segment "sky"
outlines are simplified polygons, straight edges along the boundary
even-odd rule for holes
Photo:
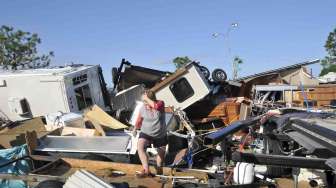
[[[42,40],[39,50],[40,54],[54,51],[55,55],[52,61],[52,65],[63,65],[71,62],[85,64],[100,64],[103,68],[105,79],[108,85],[112,85],[111,76],[111,68],[119,66],[122,58],[128,59],[132,64],[168,71],[175,71],[172,61],[176,56],[186,56],[201,63],[212,71],[216,68],[224,69],[232,77],[232,61],[235,56],[239,56],[243,61],[239,75],[244,76],[300,62],[322,58],[326,55],[324,44],[329,33],[336,27],[335,0],[283,0],[279,1],[271,0],[257,0],[253,1],[241,0],[126,0],[119,1],[113,0],[99,0],[95,1],[77,0],[59,0],[55,1],[35,0],[1,0],[0,25],[8,25],[26,31],[38,33]],[[312,70],[315,75],[319,73],[320,65],[315,65]],[[236,23],[238,27],[233,27],[231,23]],[[212,35],[218,33],[217,38]]]

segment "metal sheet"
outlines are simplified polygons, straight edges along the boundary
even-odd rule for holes
[[[256,85],[255,88],[256,91],[286,91],[297,90],[298,88],[298,86],[290,85]]]
[[[65,183],[63,187],[66,188],[78,188],[76,187],[89,188],[93,187],[96,188],[113,188],[115,187],[111,185],[104,181],[103,180],[92,173],[82,169],[81,169],[77,171],[72,175],[71,175]]]
[[[302,134],[298,132],[294,131],[286,133],[289,137],[295,141],[308,150],[308,154],[317,154],[315,153],[328,154],[329,152],[329,150],[325,147],[317,142]]]
[[[118,136],[96,137],[89,137],[67,136],[47,136],[41,140],[40,144],[35,150],[39,151],[60,152],[66,152],[83,153],[81,152],[90,153],[95,153],[114,154],[118,153],[123,154],[127,154],[129,153],[131,138],[129,135],[122,135]]]

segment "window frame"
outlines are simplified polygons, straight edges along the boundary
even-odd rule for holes
[[[93,102],[93,98],[91,92],[91,90],[89,84],[84,84],[75,88],[74,89],[75,98],[77,103],[77,107],[79,111],[80,111],[88,107],[93,105],[94,104]],[[77,93],[76,90],[80,90],[81,94],[82,99],[83,97],[83,102],[84,106],[80,106],[80,104],[78,98],[76,94]],[[88,88],[89,96],[85,95],[84,88]],[[86,98],[90,98],[91,104],[89,104],[86,100]]]
[[[169,89],[176,100],[177,102],[182,103],[193,96],[195,93],[194,89],[193,88],[189,82],[187,78],[183,77],[175,81],[171,84],[169,85]],[[173,91],[173,85],[177,83],[183,81],[181,80],[185,81],[186,85],[185,83],[186,87],[184,88],[190,88],[191,92],[188,92],[190,93],[186,95],[181,99],[178,97],[176,97],[176,92]]]

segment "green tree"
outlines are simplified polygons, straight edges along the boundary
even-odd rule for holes
[[[326,57],[321,61],[322,69],[320,73],[320,76],[322,76],[330,72],[336,72],[336,66],[335,62],[336,56],[336,28],[331,32],[330,32],[327,38],[326,42],[324,46],[327,52],[328,53]]]
[[[186,57],[177,57],[173,59],[173,62],[176,68],[177,69],[178,69],[191,62],[192,62],[191,58],[190,60],[188,56],[184,56]]]
[[[12,27],[6,26],[0,26],[0,66],[4,69],[12,69],[14,70],[31,68],[29,69],[45,67],[49,65],[52,57],[53,57],[53,52],[50,52],[46,55],[38,55],[37,49],[37,45],[41,43],[41,40],[36,33],[31,34],[30,32],[25,32],[21,30],[16,30]]]
[[[233,61],[233,79],[237,79],[238,77],[238,73],[241,69],[240,70],[240,65],[243,64],[243,61],[240,57],[236,56]]]

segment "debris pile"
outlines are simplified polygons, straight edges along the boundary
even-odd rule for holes
[[[296,187],[335,187],[336,153],[336,117],[335,113],[336,85],[319,83],[307,70],[305,66],[319,62],[315,61],[301,63],[249,76],[235,80],[228,80],[225,71],[221,69],[215,69],[212,73],[205,67],[196,62],[192,62],[173,72],[156,70],[134,65],[123,59],[119,67],[112,69],[113,89],[108,92],[99,66],[73,66],[33,73],[22,72],[25,78],[31,76],[32,80],[49,85],[40,84],[38,91],[44,92],[62,85],[50,99],[44,103],[33,96],[35,91],[22,90],[13,95],[14,86],[18,73],[9,73],[0,76],[6,85],[0,87],[0,98],[5,104],[0,103],[1,121],[0,143],[3,148],[0,153],[4,153],[0,177],[5,187],[86,187],[235,187],[288,187],[292,185]],[[148,95],[152,92],[155,99],[152,105],[160,114],[160,124],[165,136],[160,141],[143,133],[141,127],[144,111],[150,104],[144,97]],[[140,145],[144,148],[148,159],[148,171],[141,155]],[[167,138],[167,147],[159,147],[153,148],[156,144],[165,142]],[[164,155],[160,165],[158,159],[163,151]],[[143,138],[151,141],[143,146]],[[18,172],[10,170],[17,166]],[[156,101],[161,101],[162,109]],[[149,117],[155,117],[154,111]],[[57,102],[62,96],[62,102]]]

